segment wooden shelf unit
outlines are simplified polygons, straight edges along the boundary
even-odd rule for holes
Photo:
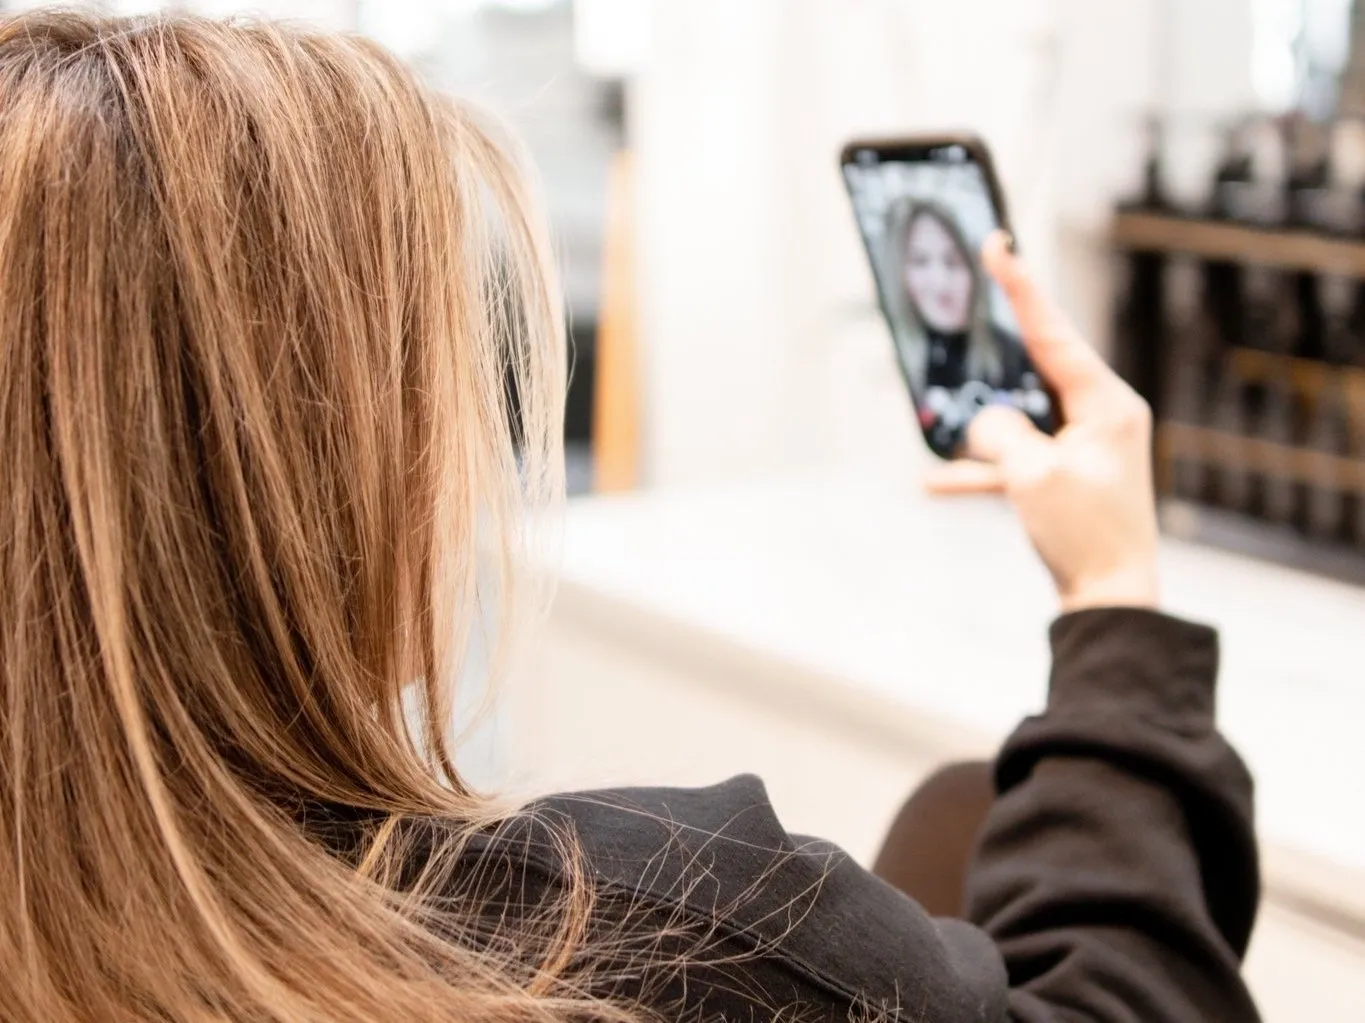
[[[1365,416],[1365,368],[1335,366],[1312,360],[1293,357],[1256,349],[1235,348],[1227,353],[1227,367],[1241,379],[1249,383],[1285,383],[1303,397],[1316,401],[1333,385],[1341,387],[1346,395],[1353,416]]]
[[[1126,210],[1115,214],[1111,237],[1119,247],[1133,251],[1159,252],[1360,278],[1365,280],[1365,242],[1336,238],[1311,231],[1253,227],[1191,217]]]
[[[1165,420],[1156,427],[1156,453],[1160,490],[1170,493],[1175,461],[1181,460],[1198,461],[1212,466],[1275,476],[1292,482],[1365,494],[1365,460],[1339,456],[1299,446],[1283,444],[1206,427]]]
[[[1195,462],[1211,469],[1246,473],[1303,487],[1335,491],[1356,501],[1365,501],[1365,456],[1332,453],[1304,445],[1279,442],[1167,417],[1158,412],[1154,456],[1158,490],[1183,511],[1175,520],[1206,522],[1190,535],[1219,546],[1365,583],[1365,561],[1360,548],[1308,539],[1286,523],[1273,522],[1236,510],[1175,498],[1178,466]],[[1365,241],[1300,230],[1250,226],[1186,216],[1125,209],[1114,214],[1112,240],[1116,250],[1137,256],[1186,258],[1365,281]],[[1286,387],[1306,406],[1313,407],[1330,397],[1341,403],[1351,450],[1359,453],[1365,443],[1365,368],[1346,367],[1245,347],[1230,347],[1221,355],[1224,379],[1259,388]],[[1180,335],[1167,335],[1160,310],[1153,308],[1151,328],[1158,345],[1179,345]],[[1152,388],[1151,399],[1165,392],[1164,368],[1154,377],[1132,381],[1141,389]],[[1149,275],[1161,264],[1150,259],[1140,271]]]

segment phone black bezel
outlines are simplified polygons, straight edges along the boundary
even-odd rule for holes
[[[858,164],[857,157],[858,152],[871,150],[877,154],[878,162],[935,162],[935,153],[958,146],[981,171],[997,221],[1002,229],[1014,235],[1005,197],[988,148],[982,139],[972,134],[947,133],[888,139],[855,139],[845,144],[840,155],[840,176],[851,202],[853,197],[843,168]],[[881,313],[890,330],[891,322],[887,297],[876,269],[876,257],[859,225],[857,231],[868,260]],[[898,357],[896,363],[916,413],[916,418],[927,448],[937,457],[948,460],[954,457],[941,454],[929,441],[927,432],[919,421],[919,403],[910,378]],[[1041,383],[1049,395],[1057,422],[1060,427],[1060,409],[1054,392],[1045,379]]]
[[[843,147],[840,157],[840,171],[844,166],[857,163],[856,154],[861,151],[871,150],[877,153],[879,162],[927,162],[938,151],[960,146],[982,170],[997,219],[1002,229],[1012,232],[1007,203],[989,149],[979,136],[968,134],[942,134],[893,139],[854,139]]]

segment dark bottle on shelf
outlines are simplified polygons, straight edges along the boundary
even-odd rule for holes
[[[1214,193],[1211,205],[1215,217],[1258,227],[1281,227],[1287,219],[1287,135],[1282,120],[1261,117],[1246,119],[1228,129],[1225,153],[1216,173]]]
[[[1228,473],[1233,484],[1225,488],[1224,503],[1235,510],[1282,524],[1293,520],[1296,500],[1292,446],[1296,436],[1295,397],[1291,382],[1274,367],[1294,352],[1302,325],[1297,274],[1269,266],[1244,266],[1239,349],[1248,351],[1244,360],[1249,370],[1241,389],[1240,427],[1243,437],[1262,442],[1255,464],[1245,464]],[[1253,181],[1238,194],[1240,200],[1233,212],[1239,221],[1258,228],[1283,229],[1291,217],[1295,191],[1291,169],[1293,120],[1263,118],[1249,122],[1244,131],[1252,161]],[[1264,358],[1251,358],[1253,352],[1265,353]]]
[[[1217,431],[1231,436],[1225,456],[1220,459],[1215,494],[1218,504],[1238,512],[1286,522],[1292,515],[1294,498],[1285,488],[1280,468],[1246,465],[1234,438],[1255,438],[1283,445],[1293,433],[1293,398],[1256,362],[1254,371],[1244,374],[1246,367],[1237,363],[1237,353],[1246,348],[1283,356],[1291,349],[1299,315],[1291,276],[1270,267],[1234,263],[1211,268],[1210,275],[1223,291],[1210,297],[1228,347],[1214,411]],[[1229,136],[1228,152],[1215,185],[1215,212],[1233,221],[1255,228],[1281,228],[1289,207],[1288,167],[1289,133],[1285,120],[1253,117],[1239,124]]]
[[[1332,126],[1320,124],[1300,114],[1285,118],[1287,151],[1286,206],[1291,227],[1328,233],[1342,226],[1336,222],[1342,213],[1333,206]],[[1295,319],[1293,330],[1296,335],[1283,350],[1295,359],[1320,364],[1327,358],[1327,317],[1323,306],[1324,292],[1319,274],[1300,270],[1289,275]],[[1276,437],[1267,433],[1267,438],[1295,446],[1329,445],[1332,432],[1330,411],[1325,419],[1319,415],[1323,390],[1290,386],[1282,397],[1282,406],[1274,410],[1279,417]],[[1310,479],[1297,479],[1287,488],[1277,488],[1272,492],[1270,517],[1278,521],[1291,521],[1304,532],[1310,532],[1311,507],[1321,502]]]
[[[1266,442],[1266,460],[1254,476],[1252,509],[1270,522],[1288,524],[1295,520],[1302,496],[1296,483],[1293,449],[1298,439],[1298,397],[1291,373],[1273,371],[1262,375],[1250,397],[1255,404],[1254,436]],[[1301,334],[1300,308],[1297,301],[1299,275],[1273,272],[1268,281],[1269,293],[1258,318],[1263,324],[1256,345],[1277,359],[1288,360]]]
[[[1296,336],[1288,350],[1294,359],[1321,364],[1327,357],[1327,319],[1323,304],[1322,279],[1315,273],[1299,272],[1290,276]],[[1319,395],[1295,388],[1287,397],[1285,413],[1285,442],[1291,444],[1308,443],[1313,432],[1319,410],[1315,400]],[[1290,503],[1289,518],[1302,530],[1308,530],[1309,507],[1313,500],[1312,485],[1305,480],[1294,484],[1295,496]]]
[[[1285,205],[1288,226],[1318,230],[1328,229],[1334,212],[1324,198],[1331,193],[1332,172],[1329,130],[1302,115],[1292,115],[1284,119],[1286,152]],[[1309,270],[1293,273],[1292,299],[1296,308],[1298,337],[1292,347],[1292,354],[1299,358],[1321,360],[1325,355],[1325,325],[1317,274]]]
[[[1245,274],[1242,266],[1231,261],[1204,260],[1201,269],[1203,287],[1200,314],[1194,321],[1195,328],[1201,332],[1198,342],[1206,376],[1204,390],[1207,396],[1201,419],[1204,425],[1223,430],[1235,422],[1240,432],[1243,415],[1240,409],[1235,413],[1227,405],[1241,389],[1236,381],[1227,379],[1229,355],[1244,340]],[[1242,487],[1233,470],[1229,479],[1226,465],[1215,462],[1208,465],[1199,499],[1215,506],[1234,499]]]
[[[1168,212],[1172,209],[1166,182],[1164,162],[1165,152],[1166,127],[1162,117],[1152,114],[1145,121],[1146,151],[1144,159],[1142,185],[1139,201],[1140,208],[1157,212]]]
[[[1228,260],[1205,260],[1204,265],[1204,303],[1220,341],[1224,346],[1241,344],[1242,315],[1245,302],[1242,267],[1239,263]],[[1215,173],[1210,205],[1211,214],[1215,219],[1236,220],[1238,189],[1251,184],[1253,180],[1253,163],[1240,126],[1227,131],[1224,153]]]
[[[1200,341],[1209,374],[1204,386],[1209,398],[1200,422],[1216,431],[1238,435],[1244,432],[1246,414],[1243,395],[1246,383],[1230,368],[1228,354],[1245,341],[1246,287],[1244,265],[1232,260],[1210,259],[1202,261],[1203,290],[1200,315],[1194,322],[1202,334]],[[1227,127],[1223,153],[1216,168],[1209,204],[1209,215],[1215,219],[1237,221],[1247,205],[1254,179],[1254,165],[1245,122]],[[1240,508],[1248,498],[1249,477],[1240,466],[1221,458],[1206,463],[1200,498],[1204,503]]]
[[[1341,541],[1352,507],[1344,482],[1331,467],[1337,464],[1335,460],[1349,457],[1351,446],[1348,398],[1343,379],[1343,367],[1350,362],[1354,343],[1352,323],[1357,285],[1350,279],[1325,275],[1319,282],[1320,305],[1324,315],[1324,368],[1321,385],[1316,391],[1306,432],[1305,445],[1310,451],[1331,457],[1331,461],[1324,461],[1324,473],[1306,488],[1305,530],[1310,538],[1322,542]]]
[[[1298,482],[1293,457],[1299,436],[1297,428],[1297,396],[1289,383],[1278,377],[1266,382],[1257,436],[1267,443],[1267,456],[1259,474],[1260,515],[1271,523],[1287,525],[1300,523],[1308,495]]]
[[[1342,337],[1342,364],[1351,375],[1344,381],[1345,417],[1347,425],[1347,452],[1351,460],[1365,463],[1365,282],[1357,282],[1354,291],[1354,301],[1347,328]],[[1344,493],[1343,514],[1346,530],[1357,549],[1365,553],[1365,490],[1349,486]]]
[[[1210,198],[1210,215],[1216,219],[1237,219],[1238,202],[1236,198],[1238,189],[1251,183],[1254,177],[1252,155],[1246,141],[1243,125],[1235,125],[1226,129],[1224,136],[1224,152],[1216,168],[1212,192]]]
[[[1212,430],[1226,437],[1244,437],[1248,431],[1248,381],[1243,378],[1235,362],[1229,361],[1222,366],[1216,380],[1210,416]],[[1239,512],[1247,512],[1252,504],[1253,482],[1249,469],[1244,463],[1228,458],[1218,458],[1213,461],[1212,503]]]
[[[1202,268],[1195,259],[1173,258],[1167,271],[1166,286],[1168,305],[1165,311],[1166,335],[1169,341],[1163,354],[1163,394],[1164,420],[1178,427],[1206,427],[1213,379],[1213,353],[1216,347],[1216,331],[1205,303]],[[1182,454],[1167,454],[1171,460],[1166,476],[1174,496],[1191,501],[1204,501],[1208,493],[1209,469],[1204,459]]]
[[[1252,159],[1252,179],[1243,187],[1232,190],[1234,218],[1256,228],[1283,224],[1286,195],[1286,137],[1282,123],[1271,119],[1256,119],[1243,126],[1245,144]],[[1283,347],[1284,321],[1294,308],[1287,293],[1287,279],[1283,272],[1270,266],[1242,265],[1242,288],[1237,347],[1274,352]],[[1235,371],[1233,376],[1240,402],[1236,416],[1227,406],[1219,410],[1226,419],[1220,429],[1246,437],[1258,437],[1267,424],[1267,410],[1278,429],[1279,403],[1272,399],[1263,373],[1253,373],[1246,377]],[[1222,494],[1223,506],[1248,515],[1263,516],[1267,510],[1267,474],[1246,464],[1224,466]]]
[[[1326,318],[1323,310],[1319,275],[1309,272],[1297,272],[1292,277],[1292,300],[1296,314],[1298,336],[1292,347],[1293,355],[1298,358],[1315,361],[1321,361],[1326,358]]]
[[[1152,407],[1154,415],[1159,419],[1162,397],[1160,386],[1161,354],[1166,344],[1164,282],[1167,258],[1164,253],[1149,251],[1130,251],[1125,255],[1124,277],[1116,320],[1115,359],[1117,370]],[[1142,191],[1134,199],[1122,204],[1123,208],[1155,213],[1170,212],[1163,172],[1163,122],[1153,115],[1146,122],[1147,151],[1145,159]]]
[[[1340,287],[1351,296],[1340,300],[1350,305],[1339,328],[1329,331],[1329,353],[1333,365],[1339,369],[1339,393],[1344,440],[1340,453],[1344,458],[1344,465],[1365,463],[1365,382],[1365,315],[1365,280],[1344,281]],[[1365,492],[1353,487],[1349,481],[1343,481],[1341,492],[1341,527],[1338,537],[1365,553]],[[1329,325],[1336,325],[1330,314],[1336,310],[1329,306]]]
[[[1358,486],[1345,490],[1344,513],[1350,535],[1356,549],[1365,553],[1365,493]],[[1365,417],[1362,413],[1359,405],[1352,405],[1348,399],[1348,421],[1350,425],[1350,434],[1349,438],[1352,460],[1359,463],[1365,461]]]
[[[1349,453],[1349,424],[1346,395],[1339,378],[1327,378],[1320,392],[1304,444],[1309,451],[1338,459]],[[1336,472],[1328,468],[1321,477],[1316,477],[1307,490],[1304,529],[1309,538],[1322,543],[1339,542],[1343,537],[1348,505],[1345,483]],[[1336,462],[1324,462],[1329,467]]]
[[[1331,214],[1330,206],[1322,200],[1330,191],[1332,172],[1326,129],[1300,115],[1286,119],[1286,207],[1290,226],[1316,230],[1324,229]],[[1325,356],[1324,336],[1325,326],[1317,273],[1301,270],[1293,275],[1293,299],[1297,312],[1298,337],[1291,349],[1298,358],[1320,360]]]
[[[1321,228],[1330,214],[1330,205],[1325,201],[1330,189],[1331,173],[1330,169],[1332,136],[1330,126],[1320,124],[1299,112],[1282,118],[1284,154],[1285,217],[1286,225],[1303,228]]]

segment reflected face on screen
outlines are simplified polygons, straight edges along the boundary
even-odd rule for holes
[[[973,273],[953,234],[932,214],[920,213],[907,231],[904,270],[904,285],[913,306],[926,326],[941,333],[958,333],[968,329],[973,305]]]

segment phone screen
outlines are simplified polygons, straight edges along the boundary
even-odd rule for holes
[[[990,232],[1002,225],[990,175],[967,145],[948,142],[934,145],[851,146],[844,156],[843,173],[875,277],[879,297],[926,442],[942,458],[960,456],[968,424],[981,409],[993,404],[1009,404],[1019,409],[1046,433],[1056,432],[1055,402],[1026,355],[1015,318],[1001,289],[986,275],[979,258],[980,247]]]

